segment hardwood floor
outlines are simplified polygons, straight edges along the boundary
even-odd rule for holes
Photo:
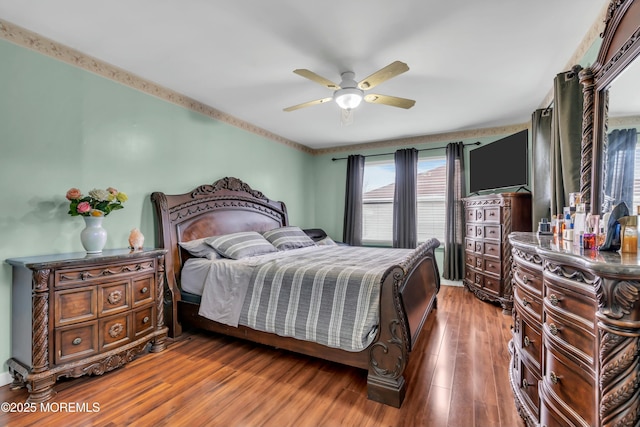
[[[0,425],[5,426],[205,426],[381,426],[524,427],[516,411],[508,377],[509,356],[507,346],[510,336],[511,316],[504,316],[500,307],[479,301],[462,287],[443,286],[438,297],[438,308],[431,316],[411,356],[405,377],[408,384],[406,399],[399,410],[366,399],[366,375],[365,371],[203,332],[188,333],[173,342],[165,352],[143,355],[124,367],[101,376],[58,381],[57,394],[47,407],[38,407],[36,413],[0,413]],[[5,386],[0,388],[0,402],[13,402],[16,410],[27,398],[26,390],[11,391]]]

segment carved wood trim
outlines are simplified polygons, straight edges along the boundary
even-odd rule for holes
[[[49,370],[49,354],[48,350],[49,346],[49,281],[51,269],[42,269],[33,272],[33,307],[32,311],[33,315],[32,326],[32,358],[33,366],[32,371],[36,373]]]
[[[152,261],[143,262],[123,265],[119,266],[104,268],[96,270],[68,271],[60,274],[59,278],[60,282],[69,281],[87,280],[124,273],[148,271],[154,271],[154,265]]]

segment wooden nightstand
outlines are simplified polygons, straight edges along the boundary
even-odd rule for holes
[[[83,252],[11,259],[5,261],[13,267],[12,302],[12,357],[7,363],[13,378],[12,388],[28,387],[29,393],[28,402],[41,402],[50,399],[55,393],[53,387],[59,378],[101,374],[119,367],[130,361],[151,343],[150,352],[164,351],[167,329],[164,325],[163,301],[165,249],[148,249],[132,252],[128,249],[105,250],[100,255],[87,255]]]

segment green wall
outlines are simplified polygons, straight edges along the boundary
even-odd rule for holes
[[[313,176],[308,172],[313,169],[313,156],[140,92],[0,39],[0,183],[4,200],[0,207],[0,380],[6,377],[7,368],[4,362],[10,357],[11,291],[11,268],[3,260],[9,258],[42,254],[83,251],[78,237],[84,223],[80,218],[69,216],[65,193],[72,186],[86,192],[93,188],[115,187],[130,196],[123,209],[106,217],[105,224],[109,234],[106,248],[126,247],[129,231],[137,226],[146,237],[145,247],[155,245],[152,207],[148,197],[153,192],[182,193],[225,176],[235,176],[274,199],[286,201],[291,223],[305,227],[314,226]]]

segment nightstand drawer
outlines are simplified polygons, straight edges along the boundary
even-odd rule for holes
[[[107,283],[98,287],[98,298],[99,316],[101,317],[124,311],[131,308],[129,287],[130,283],[128,279],[121,281]]]
[[[89,321],[97,318],[97,290],[95,286],[90,287],[78,288],[57,291],[54,295],[54,327],[72,324],[85,321]]]
[[[99,347],[100,351],[107,351],[125,344],[131,341],[131,332],[132,328],[131,321],[131,313],[123,313],[125,314],[116,315],[103,319],[99,320]]]
[[[132,285],[133,305],[134,307],[151,302],[155,299],[155,290],[153,285],[155,282],[155,276],[147,276],[145,277],[137,278],[132,281]]]
[[[59,328],[55,329],[55,363],[65,363],[70,361],[87,357],[98,353],[98,340],[97,321],[83,323],[82,325]]]
[[[133,315],[134,317],[134,338],[144,335],[154,330],[155,326],[155,321],[154,323],[155,315],[155,307],[151,306],[145,308],[134,311]]]

